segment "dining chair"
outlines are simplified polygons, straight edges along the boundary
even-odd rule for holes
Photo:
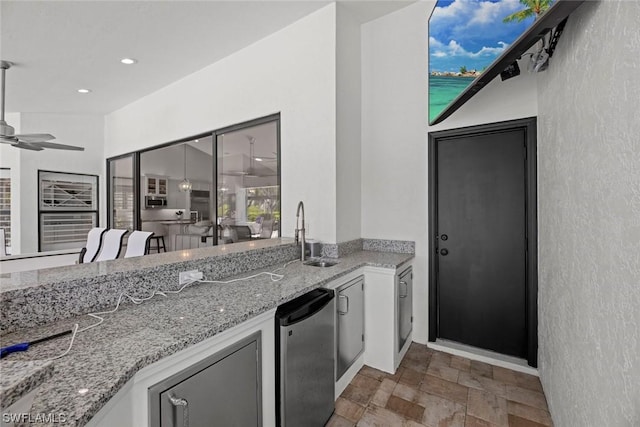
[[[128,230],[124,229],[109,229],[104,236],[102,247],[98,255],[95,259],[95,261],[113,260],[118,258],[122,249],[122,245],[124,236]]]
[[[263,220],[261,226],[261,231],[259,237],[261,239],[269,239],[271,238],[274,224],[274,220],[270,219],[271,220]]]
[[[127,241],[127,248],[124,257],[125,258],[147,255],[149,251],[149,243],[150,239],[154,233],[149,231],[142,231],[136,230],[132,232]]]
[[[85,245],[82,249],[79,256],[79,263],[84,263],[93,262],[97,256],[101,248],[103,241],[104,235],[108,229],[106,228],[95,227],[89,231],[87,237],[87,241]]]

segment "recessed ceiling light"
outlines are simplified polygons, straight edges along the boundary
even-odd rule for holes
[[[194,142],[196,142],[196,143],[200,141],[197,139],[196,138]]]
[[[132,65],[137,63],[137,60],[132,58],[124,58],[120,60],[121,63],[127,65]]]
[[[76,91],[82,94],[87,94],[91,92],[91,90],[89,89],[79,89]]]
[[[255,160],[259,162],[261,162],[264,160],[261,158],[256,157]]]

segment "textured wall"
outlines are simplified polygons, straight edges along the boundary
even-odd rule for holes
[[[632,1],[591,2],[587,1],[571,16],[549,70],[538,77],[539,133],[539,280],[540,340],[539,357],[541,377],[556,426],[640,426],[640,50],[640,2]]]

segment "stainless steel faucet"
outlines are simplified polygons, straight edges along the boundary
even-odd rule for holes
[[[301,246],[301,261],[305,261],[305,234],[304,205],[302,201],[300,201],[297,207],[296,219],[295,240],[296,245],[300,240]],[[299,217],[302,210],[302,219],[301,226],[299,229]]]

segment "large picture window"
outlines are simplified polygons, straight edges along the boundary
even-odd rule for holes
[[[87,234],[90,229],[96,227],[98,223],[98,176],[38,170],[39,198],[39,251],[46,251],[77,248],[81,248],[86,241]]]
[[[195,136],[148,148],[138,152],[107,159],[108,180],[108,222],[111,227],[152,231],[157,243],[151,246],[152,252],[191,249],[261,239],[280,237],[280,197],[280,115],[275,114]]]

